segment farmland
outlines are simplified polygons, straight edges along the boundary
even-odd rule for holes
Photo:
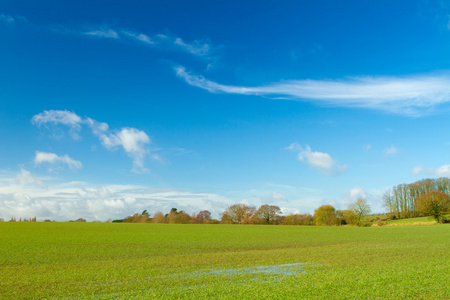
[[[0,299],[36,298],[85,299],[140,298],[176,299],[181,298],[240,298],[247,299],[264,298],[383,299],[387,298],[450,299],[450,276],[449,263],[450,225],[360,227],[203,225],[137,224],[85,223],[18,223],[0,223]]]

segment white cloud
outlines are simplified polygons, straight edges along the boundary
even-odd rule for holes
[[[412,175],[417,175],[421,173],[422,173],[423,169],[424,170],[423,166],[417,166],[413,168],[411,172]]]
[[[450,102],[450,74],[401,77],[356,77],[343,80],[291,80],[263,86],[252,87],[224,85],[208,80],[201,76],[190,74],[183,66],[179,66],[174,69],[178,76],[189,84],[206,90],[212,93],[225,93],[280,97],[284,99],[307,101],[342,107],[354,107],[379,110],[399,114],[414,116],[422,115],[432,108],[441,104]]]
[[[271,200],[275,201],[276,202],[283,202],[287,201],[286,197],[282,194],[277,192],[272,192],[271,195]]]
[[[177,37],[174,41],[173,43],[178,46],[182,49],[192,54],[202,56],[208,55],[210,52],[211,48],[209,44],[198,42],[200,41],[194,41],[193,43],[189,44],[190,43],[185,43],[182,39]]]
[[[211,211],[216,218],[221,212],[233,202],[228,199],[212,193],[200,193],[170,189],[160,189],[134,185],[110,185],[94,186],[81,182],[62,182],[55,180],[45,179],[46,187],[31,183],[28,179],[34,175],[22,171],[11,177],[5,177],[4,173],[0,172],[0,217],[6,219],[12,216],[17,217],[27,218],[36,216],[40,220],[48,219],[62,221],[73,220],[82,217],[90,221],[122,218],[147,209],[152,214],[158,211],[168,212],[172,207],[176,207],[180,210],[184,210],[190,213],[206,209]],[[17,178],[29,178],[19,184]]]
[[[78,115],[73,112],[70,112],[66,110],[48,110],[50,111],[45,111],[34,116],[31,121],[34,124],[39,126],[44,125],[50,124],[57,125],[62,124],[67,126],[70,128],[69,135],[74,139],[80,139],[79,133],[82,123],[82,119]]]
[[[144,167],[144,161],[149,151],[145,146],[150,143],[150,139],[147,134],[143,131],[133,128],[124,127],[119,130],[110,130],[107,123],[99,122],[88,117],[83,119],[73,112],[57,110],[49,110],[33,116],[32,123],[39,125],[50,123],[57,124],[62,124],[68,126],[77,131],[79,131],[82,125],[87,125],[91,130],[94,135],[98,136],[103,146],[108,149],[114,149],[118,146],[122,147],[129,157],[133,158],[133,172],[140,173],[145,173],[149,171]],[[56,154],[39,152],[39,158],[37,152],[35,162],[40,163],[44,161],[52,163],[57,162],[63,162],[72,167],[76,167],[75,161],[71,161],[67,155],[59,158]],[[149,156],[156,160],[162,160],[158,155],[154,154]],[[76,138],[79,136],[72,135]]]
[[[101,135],[108,131],[109,127],[108,124],[99,122],[90,118],[86,118],[84,121],[84,123],[88,125],[91,129],[94,134],[97,135]]]
[[[448,164],[444,165],[443,165],[437,168],[424,168],[424,167],[420,165],[413,168],[413,170],[411,170],[411,175],[416,175],[420,174],[424,172],[427,174],[431,175],[435,175],[441,177],[450,177],[450,165]]]
[[[87,35],[94,37],[116,39],[114,40],[119,40],[126,38],[143,43],[150,46],[164,49],[187,52],[198,57],[209,58],[209,56],[212,52],[212,47],[210,44],[196,40],[192,42],[185,42],[182,38],[171,35],[160,34],[150,35],[132,30],[118,29],[112,29],[107,26],[101,26],[82,31],[72,30],[57,30],[57,32],[74,34],[72,33]]]
[[[436,169],[435,171],[436,175],[441,176],[450,177],[450,165],[442,165],[442,166]]]
[[[385,149],[384,152],[384,154],[389,156],[393,156],[399,153],[399,149],[397,148],[393,145],[389,146],[391,147]]]
[[[109,38],[118,39],[119,37],[118,33],[115,31],[111,29],[103,27],[96,29],[85,32],[84,33],[85,35],[96,36],[96,37]]]
[[[287,150],[296,151],[298,152],[298,159],[303,162],[319,170],[323,173],[327,175],[331,175],[332,173],[344,171],[347,167],[346,165],[342,166],[337,166],[336,163],[328,153],[325,153],[316,151],[312,151],[309,145],[306,145],[305,148],[301,147],[298,143],[294,143],[287,147],[286,148]]]
[[[20,185],[29,185],[44,186],[42,181],[37,177],[33,175],[28,171],[22,168],[18,175],[17,173],[16,180],[16,182]]]
[[[155,44],[155,42],[147,35],[141,33],[137,33],[129,31],[122,30],[124,31],[121,32],[127,36],[128,36],[137,40],[145,43],[151,45]]]
[[[81,118],[74,113],[66,110],[49,110],[36,115],[32,119],[32,123],[40,126],[40,125],[48,123],[58,124],[62,124],[76,129],[80,129]]]
[[[138,173],[143,172],[148,172],[148,170],[143,167],[143,162],[146,152],[145,145],[150,143],[150,139],[144,131],[141,131],[134,128],[122,128],[120,131],[107,134],[101,134],[100,138],[104,146],[109,149],[113,148],[117,146],[122,146],[126,152],[133,160],[133,170]]]
[[[349,191],[342,194],[340,203],[343,208],[347,208],[350,204],[355,203],[357,199],[361,198],[365,200],[369,197],[368,196],[366,192],[360,187],[359,186],[355,186],[355,187],[349,190]]]
[[[119,41],[124,39],[128,39],[142,43],[156,48],[173,51],[181,51],[189,53],[200,58],[209,60],[213,59],[211,56],[214,49],[211,44],[197,40],[187,42],[175,35],[163,34],[155,34],[151,35],[133,30],[118,28],[112,28],[106,25],[101,26],[95,25],[77,29],[71,28],[66,28],[62,26],[57,26],[50,29],[54,33],[75,35],[88,36],[98,38],[109,39]],[[0,14],[0,22],[8,24],[14,24],[19,21],[29,23],[24,17],[17,16],[15,17],[3,14]],[[210,68],[212,64],[208,64],[208,68]]]
[[[36,151],[35,159],[34,160],[35,164],[47,163],[54,164],[67,164],[68,167],[72,169],[81,169],[82,167],[82,163],[69,157],[68,155],[60,156],[57,155],[53,153],[44,152]]]
[[[299,160],[304,161],[310,165],[317,168],[321,169],[325,171],[329,171],[333,166],[335,163],[334,161],[329,154],[321,152],[315,151],[313,152],[307,144],[305,149],[301,151],[300,152],[298,156]]]

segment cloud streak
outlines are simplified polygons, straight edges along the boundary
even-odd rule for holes
[[[275,83],[263,86],[250,87],[242,86],[225,85],[211,81],[199,75],[192,74],[183,67],[178,65],[175,69],[177,75],[190,85],[204,89],[212,93],[223,93],[274,97],[290,100],[305,101],[341,107],[351,107],[380,110],[391,113],[413,116],[419,116],[438,105],[450,102],[450,74],[414,76],[404,77],[356,77],[343,80],[292,80]]]
[[[97,28],[99,29],[94,29],[83,33],[86,35],[88,35],[96,37],[109,38],[117,39],[119,38],[119,34],[115,31],[111,29],[105,28]]]
[[[99,27],[92,27],[82,31],[66,29],[62,31],[58,29],[57,31],[59,32],[75,34],[80,34],[98,38],[107,38],[115,40],[129,40],[145,44],[152,47],[185,52],[198,57],[210,58],[214,49],[211,44],[199,40],[195,40],[191,42],[186,42],[181,38],[177,36],[164,34],[158,34],[150,35],[132,30],[118,28],[114,29],[107,26],[103,26]]]
[[[16,21],[14,17],[9,15],[1,14],[0,15],[0,22],[3,22],[7,24],[14,24]]]
[[[125,40],[138,42],[157,48],[175,51],[180,51],[199,57],[206,59],[212,59],[212,56],[215,49],[211,44],[201,40],[196,40],[189,42],[184,41],[181,37],[175,35],[156,33],[158,34],[151,35],[133,30],[121,28],[113,28],[107,25],[96,25],[74,28],[69,28],[59,25],[50,29],[53,33],[87,36],[94,38],[109,39],[118,41]],[[32,26],[38,27],[27,22],[26,18],[19,16],[15,16],[0,14],[0,22],[9,25],[15,25],[18,21],[25,22]],[[44,29],[49,30],[49,27]]]

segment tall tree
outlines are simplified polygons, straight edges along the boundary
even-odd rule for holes
[[[416,206],[417,210],[424,215],[434,217],[437,222],[441,222],[443,220],[443,216],[450,211],[450,196],[444,192],[436,191],[430,191],[425,194],[420,196],[416,201]]]
[[[425,179],[409,184],[401,184],[394,187],[386,192],[383,197],[385,206],[389,211],[390,213],[398,218],[405,218],[414,217],[419,215],[416,204],[417,199],[429,192],[436,191],[450,195],[450,179],[445,177],[435,179]]]
[[[357,199],[356,202],[350,205],[349,204],[348,210],[352,211],[355,215],[357,218],[357,224],[360,225],[361,225],[362,221],[362,219],[365,215],[369,214],[371,210],[369,205],[366,200],[360,197],[360,198]]]
[[[222,214],[222,223],[226,223],[239,224],[243,223],[243,221],[248,222],[253,216],[255,212],[255,207],[253,206],[249,206],[245,204],[241,203],[237,204],[232,205],[225,210]]]
[[[199,224],[203,224],[208,223],[211,219],[211,212],[210,212],[207,210],[203,210],[198,213],[195,218],[195,223]]]
[[[261,206],[260,207],[255,214],[256,218],[260,219],[264,224],[271,224],[278,220],[280,216],[281,209],[277,206],[265,204]]]
[[[163,223],[165,222],[165,218],[162,212],[159,211],[155,213],[152,220],[153,223]]]

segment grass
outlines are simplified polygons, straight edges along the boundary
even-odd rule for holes
[[[384,221],[385,224],[396,225],[400,225],[405,224],[407,225],[416,223],[425,224],[429,224],[436,223],[436,221],[433,217],[425,216],[426,217],[421,217],[409,218]],[[377,224],[377,218],[384,219],[388,218],[390,216],[387,214],[383,214],[385,215],[366,216],[362,219],[363,221],[368,222],[372,224]],[[450,214],[444,216],[445,218],[450,219]]]
[[[214,225],[121,224],[99,223],[0,223],[0,299],[36,299],[45,298],[68,299],[115,299],[119,298],[200,299],[258,299],[281,298],[326,299],[450,299],[450,274],[449,265],[450,225],[417,226],[355,227]]]

